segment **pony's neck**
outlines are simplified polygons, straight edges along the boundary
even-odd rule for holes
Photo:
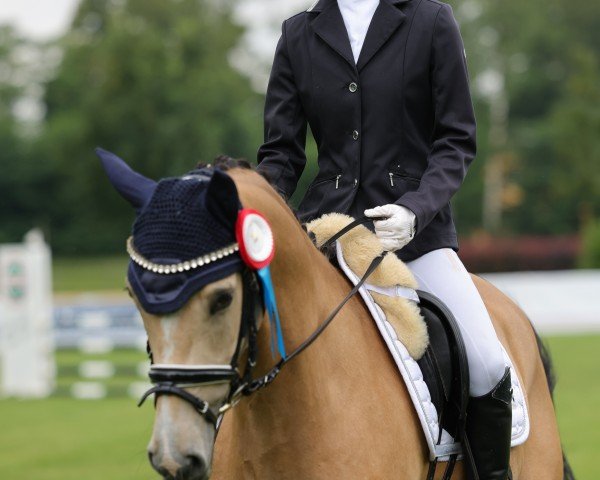
[[[277,248],[277,255],[271,268],[286,348],[289,353],[309,337],[346,294],[348,290],[348,282],[342,278],[329,262],[314,246],[305,232],[301,231],[300,226],[292,225],[293,229],[274,234],[280,241]],[[267,348],[267,338],[270,333],[266,321],[261,331],[263,342],[260,344]],[[269,350],[263,348],[264,357],[272,358]]]
[[[329,262],[316,248],[292,212],[279,195],[268,185],[264,179],[253,172],[236,170],[230,172],[237,184],[240,197],[244,206],[258,210],[266,216],[272,227],[274,236],[276,253],[271,268],[272,278],[280,314],[286,347],[290,351],[308,337],[326,317],[328,312],[341,301],[348,291],[348,282],[333,268]],[[270,332],[268,322],[264,321],[259,332],[260,343],[260,367],[268,367],[273,363],[268,338]]]
[[[279,376],[271,385],[240,404],[226,417],[217,447],[216,470],[225,472],[224,478],[245,478],[249,468],[255,478],[287,478],[276,470],[283,465],[295,465],[296,478],[316,478],[313,468],[321,461],[340,462],[340,473],[348,462],[347,454],[340,455],[338,450],[345,448],[350,452],[365,447],[365,442],[372,442],[374,447],[384,441],[377,437],[373,421],[373,397],[380,403],[395,402],[395,411],[410,407],[407,394],[372,323],[366,308],[358,298],[352,298],[324,333],[304,352],[285,366]],[[307,338],[348,293],[350,285],[315,247],[279,197],[258,201],[262,197],[255,192],[250,198],[255,202],[243,203],[266,213],[273,227],[277,252],[271,268],[287,350],[291,351]],[[271,356],[267,321],[263,322],[259,337],[259,362],[256,373],[265,373],[274,362]],[[396,441],[402,441],[404,435],[418,435],[418,426],[411,425],[411,418],[397,427]],[[375,412],[375,416],[384,426],[387,421]],[[372,381],[374,374],[380,380],[375,386]]]

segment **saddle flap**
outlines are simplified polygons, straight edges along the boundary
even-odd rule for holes
[[[466,411],[469,395],[469,377],[466,353],[459,328],[453,315],[441,301],[435,296],[423,291],[417,291],[420,302],[421,313],[427,324],[430,343],[424,356],[418,363],[422,370],[424,379],[430,391],[431,398],[438,412],[438,420],[442,428],[455,438],[462,438],[464,434]]]

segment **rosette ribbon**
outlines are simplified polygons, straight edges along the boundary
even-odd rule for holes
[[[262,289],[264,306],[269,318],[271,334],[271,351],[274,356],[276,348],[281,358],[286,359],[286,353],[281,325],[274,288],[269,266],[274,257],[275,248],[272,230],[267,220],[260,212],[250,209],[243,209],[239,212],[236,227],[236,234],[240,254],[244,262],[257,273]]]

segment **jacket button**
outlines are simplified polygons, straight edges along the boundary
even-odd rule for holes
[[[353,82],[349,84],[349,91],[353,93],[357,91],[358,87],[357,83]]]
[[[355,129],[352,133],[352,137],[354,140],[358,140],[359,136],[359,132],[356,130]]]

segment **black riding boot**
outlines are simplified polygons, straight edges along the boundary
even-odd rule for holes
[[[477,472],[474,472],[472,466],[468,466],[468,479],[473,480],[506,480],[509,476],[509,466],[512,420],[512,394],[510,369],[507,367],[504,375],[498,384],[486,395],[470,398],[467,410],[466,431],[467,437]]]

